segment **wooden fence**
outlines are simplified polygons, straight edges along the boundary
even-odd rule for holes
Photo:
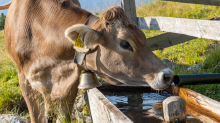
[[[137,17],[136,14],[135,0],[121,0],[121,5],[125,12],[127,16],[131,18],[141,29],[153,29],[162,31],[166,31],[168,33],[166,33],[152,37],[147,39],[147,43],[152,50],[155,50],[168,47],[171,46],[191,40],[197,38],[203,38],[216,40],[220,40],[220,21],[216,20],[212,20],[190,19],[181,18],[167,17]],[[162,0],[165,1],[171,1],[176,2],[191,3],[198,4],[211,5],[220,6],[220,0]]]

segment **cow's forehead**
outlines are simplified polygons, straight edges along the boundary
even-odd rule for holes
[[[102,32],[108,32],[107,37],[111,34],[115,37],[124,39],[129,38],[133,40],[136,43],[141,45],[146,44],[146,38],[144,34],[141,30],[131,19],[127,17],[123,10],[123,9],[118,6],[115,6],[111,8],[101,15],[100,19],[93,28],[94,30]]]
[[[121,21],[119,20],[115,20],[111,22],[111,28],[110,26],[111,32],[113,32],[114,35],[115,33],[117,38],[126,39],[130,39],[134,41],[135,43],[139,43],[143,44],[145,42],[146,38],[144,34],[140,29],[135,26],[137,25],[132,24],[130,24],[130,26],[126,25],[123,25],[125,24]],[[134,28],[129,27],[132,25],[133,27]]]
[[[111,22],[111,32],[114,32],[117,36],[119,38],[126,38],[127,37],[129,32],[128,31],[130,30],[126,29],[126,28],[121,21],[117,20],[115,20]]]

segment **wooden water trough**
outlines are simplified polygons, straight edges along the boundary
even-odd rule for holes
[[[174,17],[136,17],[136,11],[135,0],[121,0],[122,7],[128,17],[132,19],[141,29],[153,29],[162,31],[166,31],[166,33],[152,37],[147,39],[146,43],[150,47],[152,51],[155,50],[168,47],[191,40],[197,38],[205,38],[209,39],[220,40],[220,23],[219,19],[204,20],[198,19],[172,18]],[[182,98],[186,101],[186,114],[195,118],[188,122],[194,122],[194,120],[205,123],[220,123],[220,103],[196,92],[182,87],[171,86],[165,91],[173,96],[176,95]],[[118,108],[107,99],[99,88],[95,88],[87,91],[88,99],[90,110],[91,115],[93,123],[131,123],[136,122],[135,118],[132,116],[136,113],[126,113],[121,111],[123,110]],[[199,4],[220,6],[220,0],[162,0],[165,1],[169,1],[189,3]],[[161,104],[159,104],[151,110],[155,114],[150,114],[157,118],[151,121],[146,118],[144,119],[143,123],[154,123],[154,121],[163,122],[163,116],[161,116]],[[119,87],[113,86],[107,86],[106,90],[107,89],[113,90]],[[141,85],[148,89],[150,88],[145,85]],[[141,118],[143,116],[139,115],[137,119]],[[128,86],[123,88],[129,88]],[[141,123],[140,121],[136,123]]]
[[[163,122],[163,115],[160,114],[162,108],[158,108],[163,106],[159,103],[157,108],[154,107],[150,110],[152,111],[153,109],[155,115],[154,118],[147,116],[148,117],[143,116],[143,112],[140,116],[136,117],[134,112],[126,112],[122,111],[118,108],[110,101],[108,100],[102,92],[103,89],[108,91],[110,90],[112,94],[113,92],[123,88],[136,88],[141,89],[138,87],[123,87],[113,86],[109,85],[109,86],[91,89],[87,91],[89,106],[90,110],[90,114],[92,118],[93,123],[145,123],[149,122],[154,123],[159,123]],[[170,87],[165,91],[170,94],[172,95],[170,96],[178,95],[178,96],[183,98],[186,102],[186,113],[189,117],[190,116],[194,117],[194,119],[188,119],[187,122],[194,123],[220,123],[220,102],[216,101],[189,89],[181,87],[172,86]],[[140,88],[148,90],[151,88],[146,86]],[[139,115],[138,112],[137,115]]]

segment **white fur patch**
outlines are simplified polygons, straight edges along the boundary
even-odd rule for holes
[[[172,83],[170,82],[168,82],[168,83],[164,81],[164,74],[169,73],[173,73],[172,70],[168,69],[170,68],[166,68],[162,70],[157,74],[157,75],[154,80],[150,85],[152,88],[157,90],[164,89],[169,85]]]

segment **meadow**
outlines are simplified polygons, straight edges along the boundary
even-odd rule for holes
[[[167,48],[160,50],[153,51],[161,60],[165,58],[181,66],[173,71],[176,74],[188,74],[211,73],[220,73],[220,65],[218,64],[220,60],[220,49],[217,41],[206,39],[195,39],[190,41]],[[6,113],[9,114],[17,114],[23,116],[28,116],[28,112],[24,110],[24,100],[21,93],[18,80],[16,67],[10,58],[6,51],[4,41],[4,31],[0,31],[0,114]],[[181,18],[202,19],[209,19],[218,17],[220,14],[220,7],[203,5],[199,5],[182,3],[166,2],[156,1],[149,4],[144,4],[137,8],[137,16],[158,16],[177,17]],[[214,84],[210,85],[197,85],[183,86],[196,91],[204,95],[214,99],[220,102],[220,84]],[[164,32],[153,30],[143,30],[147,38],[164,33]],[[185,66],[193,66],[197,64],[200,64],[198,69],[187,70]]]
[[[25,116],[28,115],[27,111],[25,107],[24,99],[23,98],[20,90],[18,78],[17,74],[17,70],[15,65],[10,58],[5,48],[4,39],[4,30],[0,31],[0,114],[16,114],[21,116]]]
[[[174,63],[178,64],[180,67],[174,70],[174,74],[197,74],[216,73],[220,73],[220,65],[218,64],[220,61],[220,45],[219,47],[220,42],[214,40],[206,39],[196,39],[160,50],[153,51],[161,59],[167,59]],[[183,3],[171,2],[166,2],[156,1],[149,4],[145,4],[138,8],[137,9],[137,17],[158,16],[175,17],[182,18],[199,19],[203,19],[208,20],[214,18],[218,18],[220,14],[220,6],[215,6],[203,5]],[[183,86],[216,100],[220,102],[220,84],[212,84],[210,85],[191,85]],[[164,33],[160,31],[154,30],[143,30],[147,38]],[[197,69],[187,70],[187,67],[197,65],[195,64],[199,64],[199,67]]]

